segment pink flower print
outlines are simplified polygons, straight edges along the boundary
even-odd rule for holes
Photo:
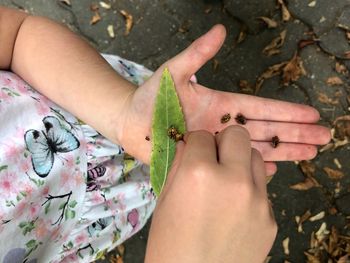
[[[19,163],[19,167],[21,172],[24,173],[28,173],[32,167],[32,163],[31,163],[30,159],[25,159]]]
[[[116,197],[117,203],[117,208],[122,211],[124,211],[126,209],[126,205],[124,203],[125,198],[125,194],[124,193],[121,193],[117,194],[117,199]]]
[[[15,174],[14,173],[4,172],[0,177],[0,196],[2,196],[6,198],[8,198],[14,195],[17,195],[18,191],[17,187],[17,178]]]
[[[29,198],[32,194],[34,189],[31,183],[29,182],[26,182],[22,183],[22,184],[20,188],[22,193],[23,191],[26,195],[26,198]]]
[[[49,186],[45,186],[42,190],[41,195],[43,196],[47,196],[49,192],[50,189]]]
[[[85,184],[85,180],[82,172],[80,171],[76,171],[78,172],[75,172],[74,176],[75,184],[76,186],[80,186],[84,184]]]
[[[69,155],[65,157],[67,161],[66,161],[65,165],[68,169],[72,169],[76,166],[75,164],[75,160],[73,155],[71,154],[69,154]]]
[[[54,241],[58,239],[61,233],[61,226],[56,226],[51,232],[50,236],[50,240]],[[51,222],[50,223],[51,225]]]
[[[21,202],[16,205],[14,213],[14,217],[17,218],[21,216],[22,216],[23,212],[26,211],[27,207],[27,202],[24,200],[21,201]]]
[[[35,235],[37,239],[41,240],[48,235],[49,231],[49,229],[47,224],[43,219],[39,219],[36,221],[35,230]]]
[[[78,262],[79,260],[78,256],[74,253],[73,253],[69,255],[68,255],[61,261],[59,262],[61,263],[65,263]]]
[[[100,191],[95,191],[91,192],[92,195],[90,201],[91,199],[92,204],[96,205],[100,204],[104,202],[104,198],[102,196],[99,192]]]
[[[4,153],[6,158],[12,160],[16,162],[20,157],[24,149],[22,145],[17,145],[15,141],[11,140],[8,142],[9,143],[4,145]]]
[[[68,173],[70,172],[63,171],[60,176],[60,187],[62,187],[66,190],[70,190],[74,188],[76,186],[75,183],[76,183],[75,181],[74,174]]]
[[[19,140],[23,140],[25,133],[26,132],[24,128],[20,127],[16,127],[16,130],[15,137],[21,139]]]
[[[83,232],[81,233],[80,234],[76,236],[75,241],[75,246],[81,245],[81,244],[89,242],[88,241],[88,237],[87,233]]]
[[[37,102],[39,103],[36,103],[36,109],[38,114],[44,117],[45,116],[47,116],[50,112],[50,108],[45,104],[41,102]]]
[[[22,82],[24,81],[19,81],[16,86],[16,87],[19,92],[19,93],[23,94],[27,94],[28,92],[27,86],[26,83]]]
[[[35,204],[31,203],[29,210],[29,215],[31,220],[32,218],[32,220],[36,218],[41,210],[41,205],[39,204]]]

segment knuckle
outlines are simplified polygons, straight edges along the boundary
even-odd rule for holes
[[[241,126],[237,125],[232,125],[230,126],[229,126],[222,132],[227,133],[233,133],[238,134],[243,137],[249,140],[250,140],[250,135],[247,129]]]

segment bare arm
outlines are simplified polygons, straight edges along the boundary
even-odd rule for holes
[[[104,135],[115,142],[118,142],[117,127],[121,123],[120,116],[124,106],[135,89],[134,85],[120,77],[97,52],[78,36],[63,26],[46,18],[29,16],[19,11],[0,7],[0,68],[11,70],[20,76],[37,90],[76,116],[92,126]]]

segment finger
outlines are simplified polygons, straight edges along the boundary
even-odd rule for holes
[[[251,154],[251,143],[249,134],[247,130],[242,127],[235,125],[237,126],[230,126],[226,128],[216,136],[216,138],[218,149],[218,157],[219,163],[232,168],[236,170],[238,166],[239,167],[244,167],[250,170]]]
[[[195,132],[190,132],[185,135],[184,139],[186,146],[184,150],[183,157],[186,162],[190,164],[201,162],[200,163],[206,162],[209,164],[217,164],[217,153],[215,139],[213,135],[206,131],[193,131]]]
[[[179,141],[176,145],[176,152],[171,168],[169,173],[168,174],[165,184],[161,193],[161,195],[165,195],[168,190],[171,186],[174,179],[176,173],[181,162],[185,146],[185,144],[183,141]]]
[[[180,78],[184,81],[189,81],[192,75],[193,75],[209,60],[218,52],[222,45],[225,39],[226,35],[226,28],[222,25],[216,25],[210,30],[205,34],[196,40],[187,48],[168,62],[168,66],[170,71],[174,75],[174,79],[180,79]]]
[[[248,95],[242,95],[232,94],[237,97],[234,100],[243,115],[250,119],[262,120],[281,121],[287,122],[308,123],[314,123],[318,121],[320,117],[319,112],[315,108],[305,105],[298,104],[270,99],[262,98],[257,97]]]
[[[313,146],[314,145],[303,144],[285,143],[281,143],[275,148],[272,147],[271,143],[263,142],[259,142],[253,141],[251,146],[256,149],[262,154],[264,161],[270,162],[273,161],[285,161],[306,160],[313,159],[317,154],[317,147]]]
[[[330,141],[331,137],[330,130],[325,127],[313,124],[286,123],[284,122],[257,121],[256,121],[252,120],[247,122],[244,127],[248,130],[251,136],[252,140],[259,141],[263,141],[270,142],[273,136],[278,136],[281,142],[298,143],[318,145],[326,144]]]
[[[267,176],[271,176],[275,174],[277,171],[277,167],[276,163],[272,162],[265,162],[265,168],[266,174]]]
[[[266,176],[265,165],[261,155],[257,150],[253,148],[252,150],[251,157],[251,167],[254,181],[256,186],[261,193],[265,196],[267,195],[266,184]]]

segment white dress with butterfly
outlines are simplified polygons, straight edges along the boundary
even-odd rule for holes
[[[0,71],[0,203],[0,263],[67,262],[89,262],[97,259],[141,229],[155,208],[155,199],[150,187],[148,167],[124,153],[123,148],[112,143],[85,124],[37,92],[12,72]],[[112,65],[119,74],[138,85],[142,84],[152,73],[144,67],[115,56],[105,55],[106,60]]]

